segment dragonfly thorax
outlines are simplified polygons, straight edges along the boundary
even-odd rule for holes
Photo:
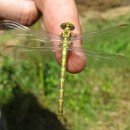
[[[70,40],[72,35],[71,32],[71,31],[75,29],[75,27],[72,23],[68,22],[64,22],[66,23],[62,23],[60,27],[64,30],[63,31],[61,35],[61,39],[63,43],[64,41],[64,45],[66,42],[66,44],[70,44]]]

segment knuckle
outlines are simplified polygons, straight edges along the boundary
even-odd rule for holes
[[[18,19],[18,22],[24,25],[29,26],[33,24],[38,18],[38,12],[35,8],[29,7],[24,7],[22,10],[20,15]]]

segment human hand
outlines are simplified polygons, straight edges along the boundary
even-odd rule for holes
[[[10,20],[15,21],[24,25],[27,26],[31,25],[37,21],[41,14],[39,12],[34,1],[32,0],[0,0],[0,20]]]
[[[47,32],[50,32],[56,34],[61,34],[62,31],[60,27],[60,24],[64,22],[69,22],[73,23],[76,28],[75,29],[73,32],[75,34],[80,34],[81,32],[78,15],[77,9],[75,4],[74,0],[54,0],[56,1],[50,0],[12,0],[0,0],[0,13],[0,19],[5,19],[12,20],[27,26],[31,25],[36,22],[41,15],[42,14],[44,18],[44,22]],[[85,58],[84,54],[80,54],[84,57],[80,58],[80,56],[75,57],[73,54],[70,54],[67,58],[67,71],[73,73],[77,73],[84,69],[86,61]],[[58,62],[61,64],[61,57],[58,57],[56,56]],[[81,44],[79,44],[75,46],[79,46],[79,49],[81,49]]]

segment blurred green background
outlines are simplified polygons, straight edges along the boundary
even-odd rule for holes
[[[18,62],[12,58],[8,58],[2,55],[0,57],[0,106],[5,116],[9,130],[76,130],[130,130],[130,67],[117,67],[113,68],[107,67],[100,67],[100,64],[97,64],[93,67],[89,66],[79,74],[71,74],[67,73],[66,78],[65,88],[64,121],[58,121],[57,116],[57,100],[59,79],[60,71],[60,67],[57,63],[54,58],[48,55],[48,59],[41,59],[42,62],[32,61],[25,60],[27,61]],[[113,6],[108,5],[108,1],[106,0],[106,4],[104,4],[104,8],[100,10],[100,4],[95,7],[91,4],[92,8],[88,8],[91,6],[83,6],[81,3],[86,1],[80,1],[78,7],[80,14],[80,19],[82,27],[83,32],[87,32],[101,29],[107,27],[112,27],[120,24],[129,23],[130,21],[130,6],[119,7]],[[117,43],[119,46],[114,46],[111,51],[116,51],[119,49],[130,52],[130,43],[126,48],[125,44],[129,40],[130,29],[128,25],[128,30],[123,32],[118,36],[108,37]],[[9,43],[13,40],[5,36],[1,36],[0,41]],[[109,42],[104,38],[106,37],[101,37],[105,39],[99,39],[105,43]],[[35,24],[33,28],[38,29],[39,24]],[[123,33],[127,37],[125,38],[121,37]],[[98,46],[94,45],[95,49]],[[104,9],[108,6],[109,8]]]

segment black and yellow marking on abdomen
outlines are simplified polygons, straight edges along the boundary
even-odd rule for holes
[[[64,95],[64,89],[65,77],[66,67],[66,63],[67,51],[65,47],[62,52],[62,56],[61,69],[61,74],[59,87],[59,91],[58,106],[58,118],[61,118],[63,114],[63,109]]]

